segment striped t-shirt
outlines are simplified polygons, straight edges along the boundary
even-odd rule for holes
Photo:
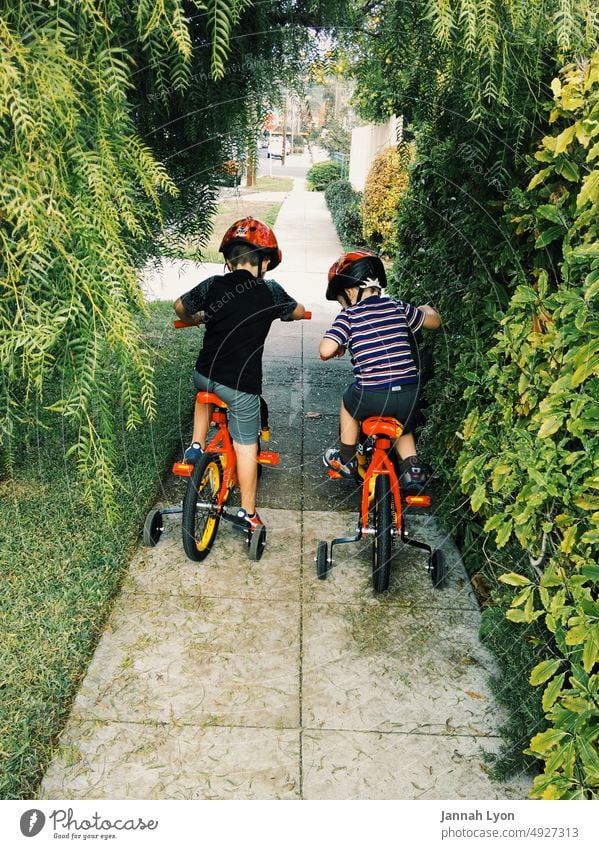
[[[408,326],[414,333],[421,328],[425,318],[425,313],[410,304],[384,296],[375,295],[364,299],[358,303],[345,309],[338,315],[330,329],[325,333],[325,337],[333,340],[341,346],[347,346],[351,356],[357,388],[365,390],[386,389],[418,381],[418,370],[411,353]]]

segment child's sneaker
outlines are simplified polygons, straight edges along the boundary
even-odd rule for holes
[[[327,467],[332,469],[343,477],[348,478],[352,478],[355,476],[357,469],[357,462],[355,457],[351,460],[345,463],[342,462],[340,449],[330,448],[325,451],[323,458],[323,464]]]
[[[253,533],[257,528],[264,525],[257,512],[250,516],[244,508],[238,508],[236,515],[232,517],[233,525],[243,531],[248,531]]]
[[[428,482],[424,469],[418,457],[415,455],[401,461],[399,482],[401,490],[407,494],[418,494],[425,488]]]
[[[192,442],[190,446],[185,450],[184,455],[184,462],[191,464],[195,464],[203,454],[203,450],[201,446],[198,442]]]

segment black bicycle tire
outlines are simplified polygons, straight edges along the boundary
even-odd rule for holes
[[[148,547],[154,547],[159,541],[162,531],[162,514],[160,510],[155,508],[148,512],[144,524],[142,535],[144,545]]]
[[[315,557],[317,577],[321,580],[325,580],[327,577],[329,569],[328,556],[328,544],[324,541],[319,541],[317,545],[316,558]]]
[[[205,559],[212,547],[218,527],[220,517],[216,511],[217,499],[222,482],[223,471],[220,459],[217,454],[203,454],[194,467],[189,479],[183,503],[182,524],[182,534],[184,550],[189,559],[199,562]],[[207,499],[202,493],[202,500],[209,501],[212,505],[211,509],[206,509],[200,530],[196,528],[197,506],[205,476],[209,472],[217,478],[211,480],[210,489]]]
[[[256,528],[251,534],[248,553],[249,559],[255,562],[260,561],[266,545],[266,528],[262,525]]]
[[[431,580],[435,589],[442,589],[448,586],[448,569],[444,552],[440,549],[436,549],[432,552],[431,559]]]
[[[373,523],[375,534],[373,539],[372,554],[372,572],[373,588],[376,593],[384,592],[389,588],[392,549],[392,497],[389,476],[385,474],[380,474],[376,476],[373,506]]]

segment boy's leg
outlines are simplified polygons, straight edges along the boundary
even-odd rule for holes
[[[351,478],[355,475],[356,462],[355,458],[357,441],[359,434],[359,423],[350,415],[342,400],[340,408],[340,449],[330,448],[325,451],[323,458],[324,465],[337,472],[344,477]]]
[[[340,451],[342,459],[344,463],[349,461],[354,457],[359,434],[359,423],[349,414],[342,400],[340,408]]]
[[[234,441],[234,445],[237,461],[237,473],[241,497],[241,507],[251,516],[255,511],[255,507],[257,484],[257,441],[253,444],[241,444]]]
[[[342,400],[339,412],[339,432],[341,445],[352,445],[355,453],[360,428],[357,421],[345,410],[345,405]]]
[[[398,438],[395,442],[395,446],[399,456],[402,460],[416,455],[416,448],[415,439],[413,433],[407,433]]]
[[[260,396],[242,392],[217,383],[214,388],[215,393],[229,406],[228,424],[236,455],[237,465],[237,474],[241,499],[241,509],[238,516],[240,527],[253,529],[256,525],[263,524],[255,512],[257,481],[257,460],[258,438],[260,427]]]
[[[196,401],[194,407],[193,430],[191,443],[184,453],[184,459],[193,463],[197,462],[205,447],[206,443],[207,435],[212,417],[214,406],[212,405],[201,404]],[[212,391],[213,384],[208,378],[194,370],[194,383],[198,391]]]
[[[207,434],[209,429],[214,407],[213,405],[201,404],[196,401],[194,411],[194,416],[192,442],[200,444],[202,448],[205,448]]]

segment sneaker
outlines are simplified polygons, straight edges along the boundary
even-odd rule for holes
[[[332,469],[343,477],[348,478],[352,478],[355,476],[357,469],[357,462],[355,457],[347,463],[342,463],[340,449],[330,448],[325,451],[323,458],[323,464],[327,467]]]
[[[192,442],[190,446],[185,450],[183,458],[185,463],[195,464],[203,454],[203,449],[198,442]]]
[[[407,494],[419,494],[426,487],[428,480],[421,462],[418,457],[414,455],[401,461],[399,482],[401,490]]]
[[[243,531],[248,531],[253,533],[257,528],[264,525],[257,512],[256,512],[250,517],[244,508],[239,508],[236,514],[232,516],[233,525]]]

